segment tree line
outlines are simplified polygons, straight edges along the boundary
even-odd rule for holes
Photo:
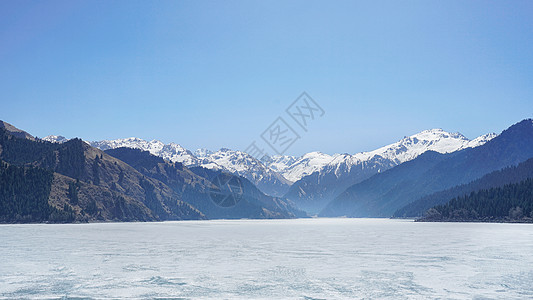
[[[464,196],[454,198],[445,204],[436,206],[428,210],[425,217],[420,220],[425,221],[497,221],[520,222],[533,222],[533,179],[529,178],[518,183],[508,184],[501,187],[481,190]]]

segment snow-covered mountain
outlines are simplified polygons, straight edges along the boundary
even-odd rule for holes
[[[311,174],[322,169],[327,164],[333,160],[333,156],[319,152],[310,152],[298,158],[290,156],[276,156],[272,157],[272,163],[269,164],[269,167],[283,175],[288,181],[295,182],[299,180],[303,177]]]
[[[464,149],[481,145],[496,136],[496,134],[487,134],[471,140],[459,133],[449,133],[441,129],[433,129],[423,131],[414,135],[404,138],[397,142],[369,152],[363,152],[352,155],[352,159],[356,161],[367,161],[378,155],[399,164],[413,159],[425,152],[430,150],[441,153],[449,153]]]
[[[266,156],[262,158],[263,163],[267,165],[273,170],[279,173],[283,173],[285,171],[293,164],[297,161],[298,157],[286,155],[275,155],[270,157],[266,157]]]
[[[474,148],[482,145],[493,139],[499,135],[495,133],[490,133],[478,137],[472,140],[468,143],[466,148]]]
[[[208,155],[213,153],[214,152],[210,150],[205,148],[203,148],[195,150],[194,155],[198,158],[204,158],[208,156]]]
[[[62,136],[54,135],[50,135],[43,138],[42,139],[42,140],[54,143],[63,143],[67,141],[68,141],[68,139]]]
[[[351,155],[347,154],[340,154],[330,155],[319,152],[311,152],[299,157],[283,155],[272,156],[267,164],[271,169],[281,174],[288,180],[292,182],[296,182],[306,176],[323,169],[330,165],[338,166],[338,173],[343,167],[349,170],[352,166],[371,160],[378,155],[383,159],[388,159],[395,165],[415,158],[427,150],[431,150],[442,153],[447,153],[452,152],[466,148],[475,147],[483,144],[497,135],[495,134],[487,134],[479,137],[473,140],[470,140],[459,133],[448,133],[441,129],[433,129],[427,130],[403,139],[396,143],[368,152],[363,152]]]
[[[309,212],[317,212],[328,202],[343,191],[349,186],[362,181],[379,172],[384,171],[402,163],[413,159],[425,152],[430,150],[442,153],[450,153],[467,148],[480,146],[496,136],[496,134],[487,134],[471,140],[459,133],[450,133],[440,129],[431,129],[404,138],[397,142],[369,152],[362,152],[354,154],[334,154],[326,164],[327,156],[323,156],[314,163],[307,162],[307,168],[313,167],[317,170],[310,175],[304,176],[293,184],[285,196],[293,201],[303,209]],[[286,169],[301,170],[306,168],[294,165]]]
[[[150,152],[152,154],[173,162],[179,162],[185,165],[199,165],[199,159],[188,150],[178,144],[173,143],[165,144],[163,142],[156,140],[148,141],[134,137],[129,138],[88,142],[92,146],[104,150],[113,149],[123,147],[139,149]]]
[[[292,182],[290,182],[279,173],[266,166],[260,161],[245,152],[223,148],[218,151],[207,155],[203,158],[204,162],[202,166],[210,168],[204,164],[208,162],[220,167],[224,170],[243,177],[251,181],[262,191],[268,195],[275,196],[283,196],[288,190]]]
[[[471,147],[476,147],[483,144],[497,135],[489,134],[470,140],[459,133],[449,133],[441,129],[432,129],[423,131],[394,143],[369,152],[362,152],[354,154],[340,154],[330,155],[319,152],[311,152],[299,157],[283,155],[273,156],[266,161],[260,161],[243,152],[223,148],[215,152],[205,149],[197,149],[194,153],[178,144],[174,143],[165,144],[157,140],[148,141],[134,137],[122,139],[88,142],[92,146],[104,150],[122,147],[141,149],[173,162],[179,162],[190,167],[200,166],[205,168],[223,170],[247,178],[266,194],[274,196],[281,196],[285,195],[306,209],[306,203],[314,205],[328,200],[348,186],[363,180],[375,174],[415,158],[426,151],[431,150],[443,153],[447,153]],[[46,136],[43,140],[60,143],[68,140],[64,136]]]
[[[174,162],[180,162],[188,166],[193,166],[201,164],[201,160],[196,157],[192,152],[186,149],[178,144],[174,143],[170,143],[163,146],[157,155],[167,160]]]
[[[162,149],[165,144],[157,140],[147,141],[139,138],[133,137],[128,138],[118,139],[112,140],[94,141],[88,143],[92,146],[104,150],[113,149],[123,147],[139,149],[150,152],[151,154],[158,155]]]
[[[205,149],[198,149],[193,153],[178,144],[174,143],[165,144],[158,140],[147,141],[133,137],[131,138],[90,142],[91,146],[104,150],[123,147],[134,148],[148,151],[152,154],[163,158],[172,162],[179,162],[189,167],[194,167],[198,166],[211,169],[223,170],[243,177],[249,180],[257,186],[260,190],[268,195],[277,196],[281,196],[287,192],[291,183],[278,173],[267,167],[261,162],[248,154],[241,151],[236,151],[223,148],[216,152]]]

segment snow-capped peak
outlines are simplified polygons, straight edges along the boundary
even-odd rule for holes
[[[465,148],[472,148],[480,146],[491,140],[497,136],[499,135],[495,133],[489,133],[480,136],[468,142]]]
[[[245,177],[257,185],[262,190],[272,195],[282,195],[284,190],[289,184],[315,172],[334,172],[337,177],[350,172],[355,165],[362,169],[370,168],[379,172],[415,158],[426,151],[431,150],[442,153],[448,153],[467,148],[479,146],[494,138],[497,134],[485,134],[471,141],[460,133],[450,133],[440,129],[429,129],[404,138],[397,142],[372,151],[353,154],[339,154],[331,155],[318,152],[311,152],[299,157],[283,155],[273,156],[263,161],[256,159],[245,152],[223,148],[215,152],[204,149],[198,149],[194,153],[175,143],[165,144],[157,140],[148,141],[134,137],[123,139],[89,142],[93,146],[104,150],[121,147],[125,147],[141,149],[173,162],[180,162],[187,166],[200,166],[211,169],[221,169]],[[57,141],[61,137],[49,136],[44,140]]]
[[[125,147],[139,149],[143,150],[148,151],[153,154],[158,153],[163,148],[164,144],[160,141],[156,140],[148,141],[138,138],[134,137],[119,139],[112,140],[94,141],[89,143],[91,146],[96,147],[102,150],[114,149],[116,148]]]
[[[288,166],[275,166],[283,176],[292,181],[296,181],[307,175],[311,174],[316,171],[331,170],[339,177],[345,172],[349,172],[353,166],[370,167],[375,168],[380,171],[385,170],[399,164],[413,159],[425,152],[429,150],[435,151],[441,153],[449,153],[467,148],[480,146],[496,136],[496,134],[489,134],[483,135],[473,140],[470,140],[460,133],[450,133],[443,130],[444,129],[436,128],[422,131],[413,135],[404,138],[397,142],[372,151],[353,154],[336,154],[332,156],[318,152],[314,152],[308,153],[298,159]]]
[[[188,165],[194,165],[198,163],[198,159],[188,150],[177,144],[173,143],[165,144],[158,140],[147,141],[136,137],[131,137],[129,138],[89,142],[91,146],[96,147],[102,150],[113,149],[123,147],[133,148],[148,151],[152,154],[163,158],[172,162],[179,162]]]
[[[294,156],[284,155],[275,155],[268,158],[269,157],[264,157],[263,159],[268,166],[273,170],[277,172],[285,172],[298,158]]]
[[[256,159],[244,152],[223,148],[218,151],[214,152],[204,149],[198,149],[194,154],[180,145],[175,143],[165,144],[159,141],[155,140],[149,142],[142,139],[131,138],[93,142],[89,142],[93,146],[104,150],[122,147],[134,148],[148,151],[152,154],[172,162],[180,162],[187,166],[199,166],[210,169],[223,170],[244,177],[252,182],[265,193],[277,196],[283,195],[288,188],[290,182],[281,175],[266,166],[260,161]]]
[[[213,153],[214,152],[205,148],[201,148],[194,151],[194,155],[198,158],[204,158]]]
[[[222,169],[245,178],[252,182],[265,193],[276,196],[282,196],[288,189],[290,182],[280,174],[268,167],[261,161],[242,151],[227,149],[229,148],[223,148],[218,151],[207,155],[202,160],[201,167],[211,168],[214,166],[218,166]]]
[[[43,138],[42,139],[42,140],[54,143],[63,143],[69,140],[63,136],[57,135],[50,135]]]
[[[383,158],[391,160],[399,164],[413,159],[425,152],[429,150],[435,151],[441,153],[450,153],[465,148],[470,141],[470,140],[460,133],[450,133],[440,129],[430,129],[404,138],[397,142],[369,152],[362,152],[354,155],[358,160],[365,161],[369,160],[378,155]]]
[[[197,165],[199,162],[198,158],[194,156],[192,152],[186,149],[180,145],[175,143],[170,143],[165,145],[164,145],[158,153],[152,153],[155,155],[162,157],[166,160],[173,162],[178,162],[182,163],[186,165]]]
[[[305,154],[299,158],[294,160],[292,164],[285,166],[279,166],[279,159],[278,164],[276,167],[283,176],[290,181],[294,182],[321,169],[331,161],[334,158],[330,155],[315,151]]]

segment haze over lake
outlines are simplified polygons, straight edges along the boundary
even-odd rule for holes
[[[152,298],[156,297],[213,298],[384,298],[492,298],[501,299],[533,297],[533,226],[524,224],[440,223],[416,223],[409,220],[367,219],[340,219],[242,220],[191,221],[154,223],[114,223],[47,225],[0,225],[0,252],[0,297],[10,298],[83,297],[103,298],[112,297]]]

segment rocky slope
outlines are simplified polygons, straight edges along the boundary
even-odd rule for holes
[[[259,191],[252,183],[245,179],[229,173],[224,174],[221,170],[206,169],[202,167],[194,167],[190,169],[179,163],[171,163],[142,150],[129,148],[115,148],[105,152],[129,164],[144,175],[158,179],[170,187],[184,200],[200,210],[209,218],[281,218],[302,217],[306,214],[296,209],[284,199],[268,196]],[[222,207],[214,203],[210,192],[218,187],[212,183],[218,176],[235,177],[236,181],[240,183],[242,190],[241,198],[237,205]]]
[[[52,171],[49,182],[45,180],[37,181],[45,192],[46,204],[41,203],[42,198],[29,199],[24,204],[17,204],[16,199],[23,195],[12,197],[19,192],[29,194],[23,190],[8,190],[0,192],[0,207],[10,207],[10,211],[16,212],[16,206],[23,205],[29,209],[24,212],[31,212],[34,207],[44,207],[44,214],[40,217],[30,214],[20,217],[13,215],[2,216],[1,221],[75,222],[96,221],[140,221],[202,219],[206,218],[205,214],[193,205],[204,208],[211,218],[287,218],[301,216],[300,212],[281,199],[269,197],[257,191],[248,193],[246,199],[238,206],[227,208],[215,207],[207,192],[213,190],[213,185],[209,180],[192,172],[180,163],[172,163],[151,155],[129,160],[132,165],[87,144],[79,139],[73,139],[60,143],[55,143],[27,138],[20,138],[11,133],[21,136],[19,130],[0,128],[0,161],[7,174],[21,174],[15,181],[11,175],[6,177],[6,188],[20,186],[19,182],[26,180],[25,168],[34,168],[37,175],[42,170],[43,178]],[[254,188],[252,183],[246,183]]]

